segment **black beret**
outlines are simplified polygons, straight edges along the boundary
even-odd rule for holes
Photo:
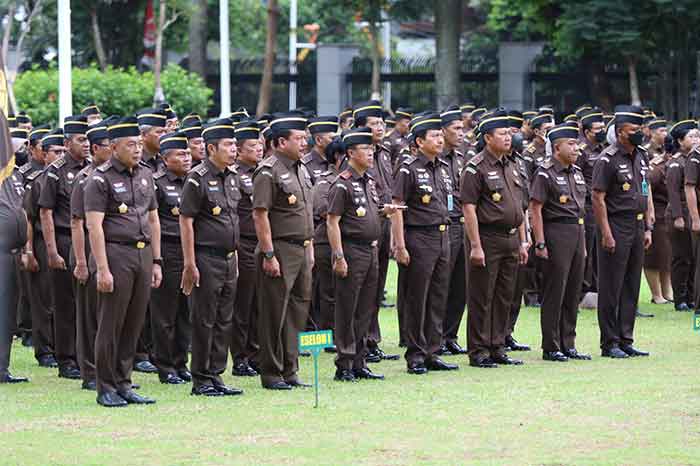
[[[230,118],[222,118],[203,126],[201,135],[207,142],[209,141],[223,139],[235,139],[234,125]]]
[[[659,118],[655,118],[649,122],[649,127],[651,130],[655,130],[667,126],[667,120]]]
[[[160,111],[165,114],[167,120],[178,118],[176,113],[168,103],[164,103],[159,106]]]
[[[32,121],[30,117],[23,111],[20,111],[16,116],[16,120],[18,124],[22,124],[31,123]]]
[[[462,112],[465,113],[469,113],[473,111],[476,107],[473,103],[464,103],[459,107]]]
[[[414,137],[425,134],[429,130],[442,130],[442,120],[440,115],[436,113],[431,113],[426,115],[415,118],[411,121],[410,126],[410,131]]]
[[[564,117],[563,121],[569,123],[578,123],[579,119],[576,114],[569,114]]]
[[[584,104],[580,106],[575,110],[575,116],[580,119],[584,113],[592,109],[593,107],[589,104]]]
[[[244,120],[240,122],[235,128],[235,139],[240,140],[259,139],[260,135],[260,127],[259,123],[255,120]]]
[[[200,117],[197,115],[189,115],[182,120],[180,129],[186,136],[189,139],[199,138],[202,137],[202,123]]]
[[[572,139],[577,139],[579,135],[579,131],[577,126],[574,126],[570,123],[563,123],[552,128],[548,131],[547,136],[552,144],[555,140],[567,138]]]
[[[298,112],[291,111],[293,112],[279,113],[273,114],[273,118],[270,124],[271,130],[276,133],[280,131],[289,130],[298,130],[305,131],[307,126],[307,119]]]
[[[186,122],[195,121],[197,126],[201,126],[201,118],[198,114],[194,113],[191,113],[187,115],[181,120],[181,125],[188,123]]]
[[[42,147],[45,151],[49,146],[57,145],[56,146],[64,146],[64,138],[65,138],[64,134],[63,129],[57,128],[42,138]]]
[[[139,124],[138,119],[134,116],[126,116],[119,119],[112,124],[108,126],[108,133],[111,140],[124,137],[129,137],[140,136]]]
[[[585,111],[581,113],[580,117],[580,122],[583,124],[591,124],[597,122],[604,122],[602,110],[595,108],[597,109],[590,109]]]
[[[93,103],[83,108],[81,112],[83,116],[100,115],[101,113],[99,107],[95,104]]]
[[[147,109],[142,109],[137,112],[137,121],[138,125],[144,125],[158,127],[166,127],[167,114],[161,109],[155,108],[145,108]]]
[[[272,115],[268,113],[266,113],[259,116],[261,117],[257,119],[258,124],[262,127],[268,126],[272,117]]]
[[[404,118],[411,119],[413,116],[414,111],[410,108],[404,107],[399,107],[394,113],[396,121],[397,120]]]
[[[87,117],[81,114],[80,114],[66,117],[64,121],[63,129],[66,136],[76,134],[85,134],[88,128]]]
[[[676,139],[681,137],[690,130],[698,128],[698,123],[694,120],[684,120],[678,122],[671,127],[670,133],[673,138]]]
[[[169,150],[186,149],[188,148],[188,141],[186,135],[181,131],[175,131],[177,132],[169,133],[164,135],[159,138],[160,150],[160,154],[165,154],[165,152]]]
[[[109,139],[108,126],[109,122],[104,120],[89,126],[86,132],[90,144],[93,144],[97,142],[105,139]]]
[[[534,110],[526,110],[528,111],[524,111],[523,114],[524,121],[529,121],[538,114],[538,112]]]
[[[49,125],[42,125],[32,129],[32,130],[29,134],[29,141],[33,142],[41,139],[51,132]]]
[[[346,131],[342,137],[342,140],[346,148],[347,147],[351,147],[355,145],[366,144],[371,146],[373,139],[373,134],[371,129],[366,127],[362,127],[360,128],[356,128]]]
[[[334,116],[318,116],[320,117],[311,118],[308,122],[308,128],[311,134],[324,133],[334,133],[338,131],[339,126],[338,121],[338,117]]]
[[[7,117],[8,124],[10,128],[13,128],[18,126],[17,120],[15,115],[11,113]]]
[[[347,118],[348,117],[352,117],[353,112],[352,108],[347,108],[342,111],[338,114],[339,119]]]
[[[28,129],[24,128],[11,128],[10,133],[11,137],[14,138],[28,139],[29,131]]]
[[[251,118],[246,108],[245,107],[241,107],[238,109],[230,114],[228,118],[232,120],[232,122],[236,123],[242,120]]]
[[[357,119],[364,117],[377,117],[381,118],[383,115],[382,110],[383,110],[382,106],[380,102],[375,100],[370,100],[358,104],[353,107],[353,118]]]
[[[534,128],[539,128],[542,124],[547,123],[552,123],[553,119],[552,114],[545,112],[541,112],[536,116],[530,119],[530,125]]]
[[[448,106],[440,115],[442,127],[448,126],[451,122],[459,120],[461,121],[462,115],[462,111],[460,107],[456,105]]]
[[[615,107],[615,120],[616,124],[629,123],[639,125],[643,125],[644,116],[644,112],[642,108],[638,106],[630,105],[619,105]]]
[[[520,111],[514,110],[510,110],[508,111],[509,121],[509,126],[512,128],[521,128],[523,124],[524,120],[523,115]]]
[[[480,134],[484,134],[489,131],[493,129],[504,128],[510,128],[510,117],[507,111],[503,110],[496,110],[484,116],[484,117],[480,122],[478,128]]]
[[[472,119],[477,120],[486,114],[487,110],[485,107],[481,107],[474,109],[471,113],[471,115]]]

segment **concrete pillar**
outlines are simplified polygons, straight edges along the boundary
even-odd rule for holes
[[[528,76],[533,61],[542,51],[543,43],[523,42],[502,42],[499,46],[499,105],[505,107],[520,110],[524,110],[535,104],[532,100],[532,87]]]
[[[359,55],[360,50],[358,46],[350,44],[319,44],[316,49],[317,55],[317,115],[324,115],[338,114],[342,109],[351,103],[351,88],[346,76],[352,72],[352,59]]]

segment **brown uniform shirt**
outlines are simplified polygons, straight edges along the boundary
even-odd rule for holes
[[[663,144],[658,146],[651,142],[649,142],[643,146],[647,153],[650,159],[653,159],[654,157],[661,156],[665,155],[665,149]]]
[[[103,226],[105,241],[110,242],[131,243],[141,241],[150,241],[151,237],[150,226],[148,222],[148,212],[156,210],[157,208],[152,172],[145,164],[139,163],[131,171],[117,159],[113,157],[110,161],[96,168],[85,184],[84,200],[86,212],[96,211],[104,213]]]
[[[311,177],[312,182],[315,184],[318,180],[322,173],[328,171],[331,164],[324,158],[321,155],[316,148],[313,148],[306,156],[302,158],[302,162],[305,166]]]
[[[379,199],[373,179],[368,172],[361,176],[354,168],[350,167],[337,176],[330,190],[328,197],[328,213],[341,217],[340,228],[342,240],[371,243],[380,239],[381,231],[379,212]]]
[[[608,215],[623,214],[641,214],[645,212],[647,207],[648,183],[646,179],[647,166],[643,152],[636,148],[632,154],[628,154],[616,144],[612,144],[602,152],[595,166],[592,183],[592,189],[598,191],[606,193],[605,201]]]
[[[237,182],[236,173],[227,167],[222,170],[215,166],[208,158],[189,173],[184,185],[180,207],[180,214],[194,219],[195,245],[217,248],[227,251],[233,251],[238,246],[239,234],[238,203],[241,198],[241,194]]]
[[[681,154],[677,153],[669,159],[666,165],[666,182],[668,202],[665,214],[671,221],[679,217],[687,218],[688,212],[687,203],[685,193],[685,182],[684,175],[685,167],[688,159]]]
[[[95,171],[96,165],[90,164],[79,172],[75,179],[70,201],[71,211],[71,216],[78,219],[85,219],[85,213],[84,192],[86,183],[91,174]]]
[[[239,162],[236,166],[238,180],[238,184],[241,194],[241,198],[238,204],[239,229],[241,237],[249,239],[256,239],[256,233],[254,223],[252,216],[253,206],[252,200],[253,192],[253,174],[256,167]]]
[[[453,150],[443,154],[441,158],[447,165],[450,178],[450,185],[453,196],[452,205],[448,205],[449,216],[454,219],[457,219],[455,223],[459,223],[459,219],[462,215],[460,196],[459,184],[460,177],[465,163],[463,154],[457,150]]]
[[[42,231],[39,213],[39,207],[38,202],[41,189],[41,180],[45,175],[45,171],[35,171],[25,177],[24,191],[22,203],[27,216],[28,220],[32,225],[35,233],[41,233]]]
[[[71,194],[76,177],[81,170],[88,164],[87,160],[75,160],[70,155],[66,154],[55,161],[47,167],[45,177],[42,178],[42,185],[38,203],[40,208],[53,209],[54,228],[70,232],[71,209]]]
[[[399,133],[396,129],[391,134],[384,139],[383,143],[385,147],[389,150],[390,158],[392,165],[395,165],[396,160],[403,149],[408,147],[409,143],[407,138]]]
[[[653,201],[656,215],[660,217],[664,215],[668,204],[668,192],[666,184],[666,169],[668,158],[665,153],[653,157],[649,164],[649,170],[647,175],[652,191]]]
[[[465,137],[462,144],[459,148],[459,150],[463,155],[466,161],[470,160],[472,158],[477,154],[476,149],[477,143],[477,139],[475,134],[473,130],[468,130],[465,135]]]
[[[506,229],[518,228],[522,223],[524,216],[523,208],[524,182],[516,164],[507,157],[497,158],[490,153],[487,148],[469,161],[463,172],[461,183],[461,200],[463,204],[472,204],[476,206],[477,219],[480,225],[486,225]]]
[[[530,198],[543,204],[542,211],[543,222],[547,222],[567,220],[582,221],[584,216],[585,200],[587,190],[585,180],[581,171],[576,165],[566,167],[556,159],[552,158],[543,164],[535,176],[530,189]]]
[[[272,239],[280,239],[298,241],[303,241],[311,239],[313,235],[313,211],[312,180],[305,166],[299,161],[294,161],[282,155],[275,153],[263,161],[255,171],[253,177],[254,192],[253,197],[253,208],[267,209],[271,229]]]
[[[696,149],[689,154],[685,169],[684,176],[686,185],[694,186],[696,191],[696,195],[698,199],[698,206],[700,209],[700,151]]]
[[[586,138],[582,137],[579,140],[579,146],[581,149],[581,154],[577,160],[576,165],[581,168],[587,187],[586,204],[588,207],[592,206],[591,191],[594,167],[604,147],[601,145],[592,145]]]
[[[323,173],[317,178],[316,183],[313,189],[313,217],[315,229],[314,234],[314,244],[327,244],[328,240],[326,224],[329,202],[328,196],[331,186],[339,174],[334,165],[331,165],[329,170]]]
[[[39,172],[43,171],[46,167],[35,160],[35,159],[31,158],[28,162],[20,167],[19,168],[17,173],[19,174],[23,183],[26,183],[26,178],[33,173],[38,171]]]
[[[546,154],[546,146],[544,143],[540,143],[538,139],[535,139],[529,144],[525,147],[523,151],[523,155],[528,157],[532,159],[532,165],[529,172],[529,175],[531,179],[536,171],[545,161],[547,157]]]
[[[374,167],[368,170],[368,171],[376,183],[377,190],[380,200],[380,204],[384,204],[391,203],[394,179],[390,154],[386,146],[380,144],[376,146],[374,157]]]
[[[180,208],[182,197],[182,192],[184,187],[185,177],[179,177],[167,169],[163,169],[154,175],[155,189],[156,198],[158,205],[158,211],[161,228],[161,238],[170,238],[176,241],[180,239],[180,229],[179,222]]]
[[[393,197],[405,203],[408,208],[403,212],[404,226],[425,226],[447,224],[449,220],[448,204],[454,203],[452,182],[449,171],[449,167],[446,162],[438,157],[432,162],[424,155],[420,151],[417,157],[410,157],[403,162],[397,173],[393,191]]]

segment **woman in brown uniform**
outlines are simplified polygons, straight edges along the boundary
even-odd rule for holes
[[[670,159],[671,153],[665,150],[664,141],[667,134],[666,120],[656,119],[649,124],[652,134],[652,141],[645,146],[650,159],[648,179],[652,188],[652,195],[656,219],[652,236],[652,245],[645,253],[644,268],[646,280],[650,288],[652,296],[651,300],[652,304],[664,304],[673,300],[673,292],[671,284],[671,245],[668,227],[665,221],[665,213],[668,202],[668,194],[666,184],[666,162]]]

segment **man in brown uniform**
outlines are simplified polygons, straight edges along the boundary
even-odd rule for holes
[[[541,165],[546,160],[546,153],[545,149],[546,143],[546,135],[548,130],[555,125],[551,113],[541,113],[530,120],[530,126],[533,131],[533,138],[531,142],[524,150],[523,155],[532,158],[533,162],[530,171],[529,176],[532,177],[537,166]]]
[[[441,346],[449,283],[449,269],[450,239],[448,230],[449,218],[448,206],[452,207],[454,191],[447,163],[438,157],[445,149],[440,114],[429,114],[414,121],[410,129],[418,148],[418,156],[405,159],[397,173],[393,191],[393,203],[407,206],[404,212],[399,211],[392,218],[392,231],[395,247],[394,256],[405,274],[402,293],[403,318],[405,325],[407,371],[412,374],[424,374],[429,370],[456,370],[459,366],[442,361],[437,354]]]
[[[181,126],[181,131],[184,133],[188,140],[188,147],[190,151],[192,160],[192,167],[196,166],[203,161],[206,156],[206,150],[203,138],[201,137],[202,127],[201,118],[195,114],[191,114],[182,119]]]
[[[236,249],[238,245],[239,233],[237,207],[241,196],[234,171],[229,168],[234,164],[236,153],[234,127],[228,118],[215,121],[205,126],[202,132],[207,148],[208,158],[189,173],[183,189],[180,210],[180,226],[184,263],[182,279],[182,288],[185,295],[190,296],[190,307],[192,311],[192,356],[191,367],[193,386],[191,395],[214,396],[243,394],[242,390],[226,386],[220,376],[225,370],[230,342],[238,271]]]
[[[543,359],[551,361],[566,361],[570,358],[588,360],[590,356],[577,351],[575,345],[577,313],[581,284],[583,279],[585,251],[584,214],[585,199],[587,188],[581,170],[574,164],[579,154],[577,139],[579,132],[577,127],[571,124],[564,124],[552,128],[548,133],[548,138],[552,145],[553,155],[538,171],[530,189],[530,210],[535,241],[535,254],[541,261],[543,276],[541,320]]]
[[[70,198],[76,176],[88,164],[87,159],[89,155],[89,142],[86,135],[87,123],[84,116],[67,117],[64,123],[65,143],[67,153],[47,167],[46,175],[43,179],[39,199],[40,214],[43,234],[47,249],[48,265],[51,271],[55,309],[54,314],[55,353],[59,368],[59,377],[74,379],[80,378],[76,350],[76,316],[75,299],[71,272],[68,268],[71,249],[71,221]]]
[[[165,165],[154,177],[159,219],[161,227],[161,247],[163,259],[163,277],[161,286],[152,291],[150,307],[151,326],[153,333],[153,364],[157,367],[160,381],[165,384],[182,384],[191,380],[191,375],[187,367],[188,348],[191,334],[190,311],[187,298],[180,288],[183,270],[183,255],[179,223],[180,205],[186,176],[190,169],[192,160],[188,147],[188,141],[183,131],[166,134],[160,138],[160,155]]]
[[[478,367],[495,367],[499,364],[520,365],[522,361],[509,358],[505,352],[505,336],[518,266],[527,262],[527,246],[523,209],[523,180],[516,165],[507,157],[511,150],[510,120],[506,111],[499,110],[488,115],[480,122],[479,129],[484,138],[485,149],[469,161],[463,172],[461,182],[461,200],[465,223],[465,233],[470,245],[469,269],[468,320],[468,346],[470,365]]]
[[[459,180],[465,163],[463,154],[457,149],[463,138],[463,129],[462,110],[456,106],[451,106],[441,113],[442,128],[444,135],[445,146],[440,158],[447,163],[452,189],[452,202],[447,204],[451,225],[449,230],[450,238],[449,287],[445,320],[443,324],[443,344],[448,352],[452,354],[466,354],[466,350],[461,347],[458,342],[458,334],[466,303],[466,288],[467,280],[466,273],[463,225],[464,221],[459,194]]]
[[[341,173],[333,184],[329,193],[327,225],[328,237],[333,253],[333,272],[336,277],[335,293],[336,297],[335,316],[336,324],[335,339],[337,350],[335,379],[341,381],[353,381],[357,379],[384,379],[383,375],[372,373],[367,367],[365,359],[367,335],[376,304],[376,288],[378,281],[378,265],[377,246],[380,233],[379,200],[373,180],[367,171],[372,164],[372,131],[368,128],[358,128],[349,131],[343,138],[348,157],[348,168]],[[384,212],[391,212],[390,206]]]
[[[463,131],[463,140],[458,149],[464,155],[465,161],[476,155],[475,147],[477,139],[475,133],[478,122],[473,117],[473,113],[476,107],[473,103],[466,103],[459,106],[462,113]]]
[[[95,358],[98,398],[97,403],[106,407],[119,407],[128,404],[150,404],[156,401],[135,393],[132,388],[131,376],[137,342],[143,326],[152,287],[158,287],[162,278],[160,248],[160,228],[151,169],[141,163],[142,143],[136,117],[124,117],[108,127],[113,156],[110,160],[96,169],[86,182],[84,197],[87,224],[89,232],[91,252],[89,261],[96,267],[96,283],[98,294],[98,326],[95,342]]]
[[[685,180],[685,193],[689,212],[690,224],[690,228],[693,238],[693,255],[695,264],[694,279],[694,290],[695,294],[693,301],[695,304],[694,309],[696,316],[699,312],[700,306],[700,239],[698,236],[700,232],[700,195],[698,192],[700,189],[700,151],[696,147],[688,157],[688,163],[686,163],[684,176]]]
[[[240,231],[240,240],[238,250],[238,261],[239,273],[233,319],[231,346],[231,353],[233,360],[233,376],[257,376],[258,373],[253,366],[257,367],[254,361],[258,350],[257,320],[258,316],[256,289],[256,253],[257,239],[252,215],[253,173],[262,160],[263,148],[260,139],[260,125],[254,120],[244,120],[237,125],[235,132],[237,144],[237,156],[236,169],[241,198],[238,204],[238,212]]]
[[[338,130],[338,119],[334,116],[321,116],[309,119],[308,129],[314,142],[313,148],[302,160],[311,176],[313,182],[316,183],[318,177],[329,169],[330,164],[325,158],[325,149],[337,134]]]
[[[38,204],[43,179],[46,175],[46,170],[38,170],[26,176],[25,189],[23,200],[23,205],[28,221],[28,238],[25,252],[31,292],[29,296],[32,315],[33,337],[35,356],[41,367],[57,367],[58,364],[54,356],[53,303],[53,296],[51,288],[51,274],[48,264],[45,241],[43,237]],[[45,156],[45,163],[49,165],[65,154],[63,129],[59,128],[42,138],[42,151]]]
[[[649,354],[633,347],[633,333],[640,286],[644,249],[651,245],[651,225],[644,220],[648,214],[650,189],[646,178],[647,164],[639,147],[642,143],[643,135],[640,129],[643,118],[643,110],[637,106],[616,106],[615,113],[615,130],[617,141],[604,150],[594,168],[592,187],[593,206],[598,228],[596,240],[598,244],[598,318],[601,335],[602,356],[614,358],[626,358],[630,356],[646,356]]]
[[[300,160],[306,146],[306,119],[295,113],[275,114],[270,124],[274,153],[262,162],[254,173],[253,216],[258,241],[257,260],[258,333],[260,348],[258,360],[263,388],[278,390],[288,390],[295,386],[307,386],[298,380],[298,333],[303,330],[308,317],[311,294],[314,254],[312,241],[313,229],[312,181],[310,175]]]
[[[86,122],[87,120],[88,125],[94,125],[102,121],[102,117],[101,112],[99,108],[96,104],[92,103],[82,109],[81,114],[86,117]]]
[[[101,165],[109,160],[112,154],[107,127],[113,120],[107,119],[88,127],[86,134],[89,140],[92,163],[80,171],[75,179],[70,201],[71,217],[71,237],[72,249],[70,268],[72,272],[75,292],[76,316],[76,345],[82,383],[82,388],[88,390],[96,390],[95,357],[95,337],[97,330],[97,293],[95,277],[95,269],[90,270],[88,263],[90,252],[85,223],[84,192],[85,183],[96,167]]]
[[[392,166],[395,166],[398,157],[402,150],[408,147],[408,143],[409,123],[413,116],[413,111],[409,108],[399,107],[395,112],[394,122],[395,122],[393,131],[384,139],[384,144],[388,147]]]
[[[155,174],[162,165],[162,160],[159,160],[159,138],[169,132],[166,127],[167,125],[167,115],[162,109],[150,108],[138,110],[137,115],[139,128],[143,139],[143,160],[152,170]]]

